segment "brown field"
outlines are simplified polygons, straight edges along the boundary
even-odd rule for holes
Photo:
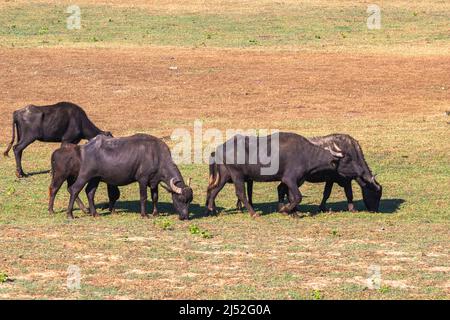
[[[194,119],[204,120],[206,124],[220,128],[295,128],[294,119],[333,119],[337,122],[331,126],[339,130],[339,124],[358,118],[386,119],[434,115],[445,112],[449,97],[450,58],[446,57],[411,57],[376,55],[313,54],[280,52],[261,52],[238,50],[215,50],[160,48],[120,49],[60,49],[0,49],[0,66],[8,76],[0,79],[1,90],[0,105],[4,111],[1,115],[1,143],[9,141],[11,112],[30,103],[43,105],[62,100],[73,101],[83,106],[98,124],[122,135],[141,130],[166,135],[172,132],[174,123],[190,128]],[[177,70],[169,70],[170,66],[177,66]]]

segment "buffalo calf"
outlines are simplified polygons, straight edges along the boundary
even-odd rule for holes
[[[76,180],[78,176],[80,168],[81,158],[80,148],[78,145],[70,144],[64,144],[62,147],[54,151],[51,158],[51,166],[52,178],[49,190],[49,207],[48,209],[50,213],[54,213],[54,203],[56,195],[64,182],[67,181],[68,188],[70,188]],[[109,207],[110,212],[113,212],[115,203],[120,198],[120,192],[117,186],[108,185]],[[77,196],[76,200],[80,209],[86,213],[90,213],[83,204],[81,200]]]

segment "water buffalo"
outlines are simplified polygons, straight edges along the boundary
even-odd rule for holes
[[[82,108],[70,102],[60,102],[54,105],[42,106],[29,105],[19,110],[14,111],[12,125],[12,139],[3,155],[7,157],[15,141],[15,132],[17,129],[17,144],[13,147],[16,163],[16,175],[20,178],[25,176],[21,162],[23,150],[29,145],[35,141],[50,142],[57,142],[78,144],[83,139],[91,139],[100,134],[111,136],[111,133],[103,131],[96,127],[90,120]]]
[[[319,172],[307,178],[307,181],[315,183],[326,182],[322,200],[319,209],[326,212],[326,203],[331,193],[334,182],[344,188],[348,204],[348,211],[354,211],[353,196],[352,185],[351,187],[352,180],[356,180],[362,189],[363,200],[368,211],[378,212],[382,193],[382,187],[376,180],[374,175],[368,165],[358,141],[349,135],[345,134],[333,134],[325,136],[308,138],[311,142],[324,148],[330,148],[334,145],[344,156],[340,161],[337,169],[333,172]],[[288,191],[286,185],[280,184],[278,187],[279,207],[281,206]]]
[[[102,181],[108,184],[119,186],[127,185],[134,182],[138,182],[140,191],[141,217],[147,218],[146,208],[147,198],[147,188],[150,187],[154,209],[152,213],[157,214],[158,188],[159,183],[171,193],[174,206],[181,220],[189,219],[188,207],[193,198],[193,191],[184,181],[179,169],[173,161],[168,146],[161,140],[153,136],[142,134],[137,134],[129,137],[112,138],[101,135],[97,136],[86,144],[80,147],[81,163],[78,177],[74,184],[69,188],[70,198],[67,214],[69,218],[74,218],[72,213],[74,202],[82,188],[87,184],[86,191],[88,197],[91,214],[96,217],[94,202],[95,192],[99,182]]]
[[[264,137],[253,137],[237,135],[216,148],[215,157],[211,163],[213,167],[213,173],[210,177],[210,181],[207,192],[207,212],[215,211],[214,202],[217,195],[226,183],[231,179],[234,183],[237,197],[244,205],[253,217],[258,216],[245,195],[244,184],[253,181],[259,182],[282,181],[289,189],[289,204],[282,207],[280,211],[288,213],[292,212],[301,200],[301,195],[298,188],[308,177],[318,172],[335,171],[343,155],[339,152],[330,148],[325,149],[312,143],[302,136],[292,133],[283,132]],[[264,173],[263,168],[272,167],[275,162],[277,170]],[[271,160],[263,159],[264,154]],[[220,176],[224,173],[224,179]]]
[[[54,151],[51,158],[51,168],[52,178],[49,190],[49,212],[53,214],[54,212],[54,203],[56,195],[64,182],[66,181],[69,189],[77,179],[79,173],[81,162],[81,155],[80,146],[73,144],[64,144],[62,147]],[[110,212],[113,212],[115,203],[120,197],[120,192],[117,186],[108,185],[109,208]],[[85,207],[81,200],[77,197],[76,201],[81,210],[88,214],[89,212]]]
[[[326,211],[326,202],[330,195],[334,182],[343,187],[347,198],[349,211],[354,211],[353,198],[353,193],[351,185],[352,180],[356,180],[362,189],[363,199],[366,206],[367,210],[375,212],[379,210],[379,206],[382,193],[382,187],[376,180],[365,160],[362,150],[357,140],[349,135],[343,134],[332,134],[328,136],[307,138],[308,140],[315,144],[324,148],[333,148],[342,153],[344,157],[340,161],[336,171],[331,171],[319,172],[306,178],[306,182],[317,183],[326,182],[322,200],[318,210]],[[285,198],[288,193],[288,189],[286,185],[282,183],[277,187],[278,195],[278,209],[281,210]],[[224,165],[218,165],[216,170],[220,170],[221,179],[231,182],[231,178]],[[247,184],[247,190],[249,201],[252,204],[252,192],[253,184],[251,180]],[[211,163],[210,168],[210,176],[214,175],[215,166]],[[242,205],[238,198],[236,206],[241,211]]]

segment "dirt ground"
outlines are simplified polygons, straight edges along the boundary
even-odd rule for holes
[[[41,105],[67,100],[80,104],[98,125],[121,135],[136,131],[142,131],[165,135],[170,134],[175,124],[185,126],[195,119],[203,120],[206,126],[234,128],[254,128],[291,127],[294,119],[328,118],[332,119],[367,118],[387,119],[415,115],[429,115],[444,112],[450,96],[450,57],[409,57],[374,55],[312,54],[231,50],[214,50],[159,48],[113,49],[59,49],[0,49],[0,67],[3,75],[0,79],[0,109],[0,142],[7,143],[11,133],[11,112],[30,103]]]

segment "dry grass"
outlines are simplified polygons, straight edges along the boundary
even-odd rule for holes
[[[186,1],[162,0],[154,0],[150,1],[142,0],[135,0],[131,1],[127,0],[77,0],[75,4],[82,5],[104,5],[127,8],[132,7],[148,8],[157,12],[180,13],[205,12],[208,13],[241,13],[245,14],[258,12],[277,11],[283,11],[287,12],[290,8],[303,6],[334,7],[338,8],[347,7],[356,7],[361,6],[366,7],[374,2],[367,0],[286,0],[281,1],[265,0],[249,0],[245,1],[233,0],[219,0],[215,1],[195,0]],[[380,1],[376,3],[381,7],[386,7],[407,8],[424,10],[431,9],[448,10],[450,5],[445,1],[428,0],[422,1],[413,1],[402,0],[398,1]],[[56,5],[65,4],[69,5],[74,3],[73,1],[39,0],[1,0],[0,6],[11,6],[27,4],[49,4]]]

